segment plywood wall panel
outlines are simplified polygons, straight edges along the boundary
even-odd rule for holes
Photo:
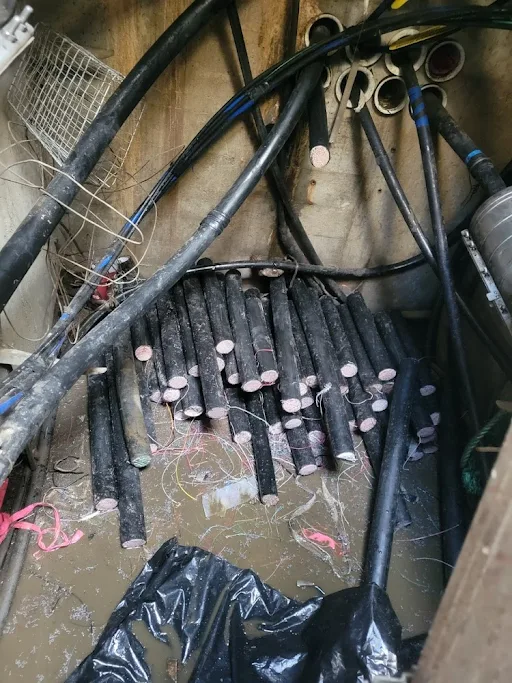
[[[332,160],[324,170],[312,171],[303,141],[291,162],[296,172],[292,174],[294,202],[321,258],[328,264],[355,267],[394,262],[418,253],[416,246],[392,200],[354,115],[348,113],[332,149]],[[221,15],[184,52],[162,76],[146,98],[145,112],[127,161],[127,169],[139,182],[160,170],[242,84],[226,17]],[[187,5],[189,0],[82,0],[64,4],[41,0],[36,5],[38,16],[90,49],[115,68],[125,74],[162,31]],[[460,76],[446,84],[450,111],[500,167],[506,163],[512,140],[508,117],[512,77],[506,63],[508,33],[485,30],[461,34],[460,40],[467,49],[467,63]],[[236,124],[159,204],[157,228],[142,263],[147,274],[159,265],[187,238],[243,168],[256,144],[250,120]],[[267,186],[264,180],[222,237],[208,252],[215,259],[262,257],[278,252],[274,235],[275,211]],[[407,111],[389,119],[381,116],[369,105],[406,191],[426,231],[430,226],[415,129]],[[288,0],[240,0],[238,4],[254,72],[259,72],[281,58],[287,22]],[[406,307],[429,306],[432,296],[432,280],[426,268],[397,279],[365,284],[364,292],[375,305],[389,303]],[[439,169],[445,218],[450,219],[472,189],[467,171],[443,141],[438,142]],[[332,12],[347,26],[361,19],[366,4],[328,0],[302,0],[297,46],[302,48],[304,28],[320,12]],[[155,180],[109,196],[125,214],[132,211]],[[277,115],[277,101],[272,99],[262,105],[268,122]],[[345,65],[339,55],[332,59],[333,83]],[[327,94],[328,113],[332,121],[336,106],[332,85]],[[377,81],[387,75],[382,60],[373,69]],[[139,258],[147,247],[135,249]],[[425,82],[425,74],[419,72],[420,82]],[[102,238],[95,238],[99,250]],[[111,217],[113,228],[119,223]]]

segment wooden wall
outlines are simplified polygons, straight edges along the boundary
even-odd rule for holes
[[[457,681],[468,683],[508,683],[510,679],[511,656],[509,630],[512,599],[511,567],[512,563],[512,469],[510,465],[512,454],[512,431],[509,430],[483,497],[477,510],[460,556],[436,616],[416,673],[413,678],[413,683],[451,683]]]
[[[327,264],[354,267],[393,262],[418,252],[392,201],[357,121],[349,113],[333,146],[331,163],[323,170],[313,172],[300,146],[296,161],[302,166],[295,179],[294,200],[317,250]],[[220,15],[162,76],[146,98],[144,113],[126,163],[128,173],[135,175],[136,183],[125,177],[107,198],[128,215],[158,177],[158,173],[182,148],[218,108],[240,87],[241,80],[226,18]],[[188,0],[85,0],[65,3],[37,0],[35,16],[70,36],[120,72],[126,73],[167,26],[188,5]],[[500,167],[506,163],[512,146],[512,132],[508,123],[512,78],[505,62],[507,32],[486,31],[465,32],[461,37],[467,53],[466,66],[456,79],[446,84],[450,110]],[[241,121],[198,162],[158,206],[158,221],[150,243],[136,250],[146,274],[162,263],[192,232],[244,166],[254,148],[251,125]],[[276,252],[274,206],[264,180],[209,252],[212,258],[225,260],[244,257],[260,258]],[[280,59],[287,20],[289,0],[239,0],[238,4],[255,74]],[[385,119],[370,107],[405,188],[425,227],[429,222],[415,130],[407,112]],[[407,275],[366,284],[363,291],[372,303],[415,308],[429,306],[435,281],[425,267]],[[445,216],[448,220],[472,189],[466,169],[441,140],[438,147]],[[334,12],[346,26],[360,20],[365,4],[330,0],[302,0],[298,47],[302,46],[304,25],[321,11]],[[274,99],[264,106],[266,120],[273,120],[278,110]],[[327,94],[329,114],[333,116],[335,105],[332,85]],[[381,60],[373,70],[378,81],[386,74]],[[120,221],[111,213],[108,221],[117,231]],[[343,64],[333,60],[335,78]],[[96,236],[95,246],[101,251],[102,239]],[[151,218],[146,231],[151,233]]]

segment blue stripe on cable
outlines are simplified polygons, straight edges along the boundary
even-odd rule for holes
[[[106,267],[110,261],[111,261],[112,257],[107,255],[98,263],[95,269],[97,271],[99,271]]]
[[[413,108],[413,112],[412,112],[414,117],[425,109],[425,105],[423,101],[421,102]]]
[[[480,149],[476,149],[472,151],[466,156],[465,161],[466,164],[473,158],[478,155],[483,155],[483,153]]]
[[[14,406],[23,396],[23,392],[18,392],[18,393],[6,400],[0,403],[0,415],[4,414]]]
[[[428,119],[429,118],[425,115],[417,119],[415,123],[417,128],[428,126],[429,123]]]
[[[421,88],[418,86],[412,86],[408,91],[410,102],[412,103],[421,98],[422,94]]]
[[[248,102],[243,105],[229,116],[228,121],[231,121],[236,118],[241,114],[253,107],[254,103],[251,99]]]

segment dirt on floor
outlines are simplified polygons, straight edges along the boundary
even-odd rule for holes
[[[64,531],[69,534],[80,528],[85,536],[76,544],[52,553],[40,553],[32,542],[0,648],[4,680],[20,680],[41,683],[64,681],[77,664],[91,651],[113,609],[144,564],[165,540],[175,536],[181,544],[199,546],[241,567],[254,569],[265,582],[298,601],[318,595],[316,585],[327,594],[359,583],[374,480],[369,462],[358,437],[357,462],[340,464],[336,472],[323,468],[309,477],[296,477],[287,450],[276,441],[274,455],[280,502],[274,507],[266,507],[255,498],[233,509],[206,516],[202,497],[217,488],[253,475],[250,450],[232,443],[224,424],[208,425],[197,422],[173,422],[171,413],[163,407],[154,407],[160,448],[150,467],[141,473],[147,529],[147,543],[142,549],[124,550],[119,545],[118,512],[94,513],[91,502],[85,384],[82,379],[65,398],[59,411],[44,499],[60,509]],[[406,637],[427,631],[441,597],[442,565],[440,557],[435,455],[404,465],[403,484],[414,524],[396,533],[388,590]],[[148,662],[162,662],[161,645],[146,634],[140,639],[148,650]],[[39,513],[37,522],[43,526],[53,524],[50,510]],[[315,535],[317,531],[330,538],[331,543]],[[162,680],[156,667],[153,680]]]

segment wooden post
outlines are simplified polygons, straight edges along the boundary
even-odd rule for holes
[[[511,680],[512,652],[510,645],[510,630],[512,606],[512,469],[510,462],[512,455],[512,428],[508,433],[473,521],[455,569],[451,577],[413,679],[413,683],[450,683],[454,681],[507,683]]]

